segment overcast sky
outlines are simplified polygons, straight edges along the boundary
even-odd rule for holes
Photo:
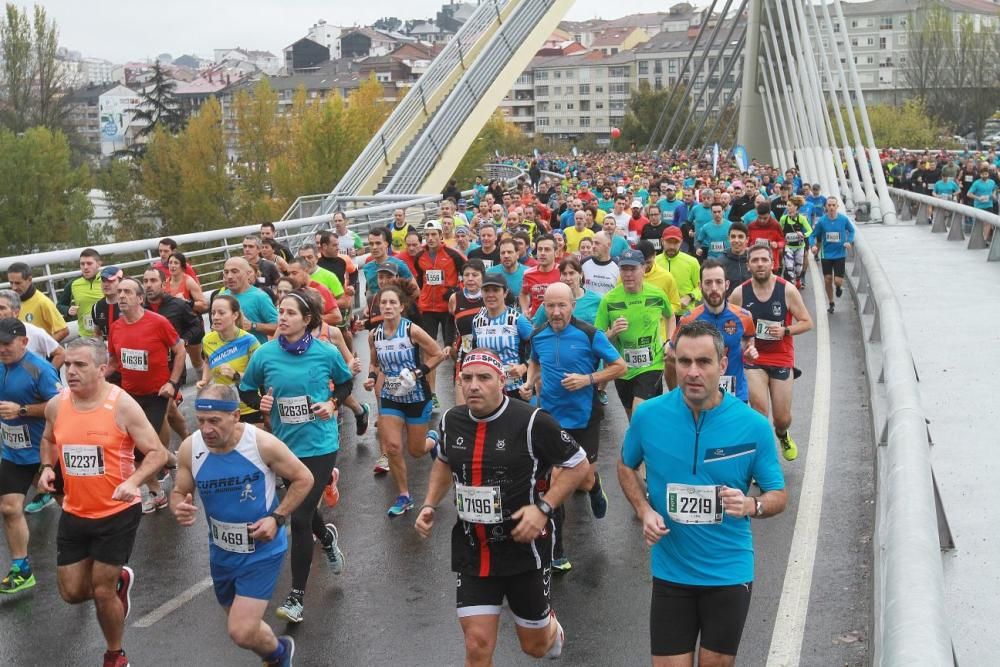
[[[356,3],[349,0],[108,0],[45,0],[41,3],[58,24],[61,45],[85,55],[120,62],[153,58],[162,53],[170,53],[174,58],[189,52],[211,57],[214,48],[241,47],[271,51],[279,56],[284,47],[301,37],[319,19],[342,25],[369,24],[383,16],[395,16],[401,19],[432,18],[445,0],[372,0]],[[662,11],[674,3],[670,0],[577,0],[566,18],[577,20],[596,17],[609,18],[640,12]],[[29,5],[31,0],[13,0],[19,6]],[[708,4],[703,0],[693,4]]]

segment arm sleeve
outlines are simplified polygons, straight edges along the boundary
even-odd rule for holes
[[[569,433],[562,429],[553,417],[539,408],[534,414],[531,431],[531,447],[539,456],[541,460],[551,465],[561,467],[574,467],[586,460],[586,454]]]

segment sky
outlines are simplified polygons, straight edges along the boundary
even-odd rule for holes
[[[104,58],[117,63],[145,60],[166,52],[175,57],[188,53],[211,57],[214,49],[238,47],[270,51],[276,55],[285,47],[305,35],[309,27],[321,19],[335,25],[365,25],[385,16],[395,16],[401,19],[432,18],[445,0],[371,0],[356,5],[348,0],[110,0],[39,0],[59,28],[61,45],[88,57]],[[663,11],[675,2],[660,0],[577,0],[566,18],[576,20],[598,17],[609,19],[633,13]],[[30,0],[13,0],[20,6],[28,5]],[[707,5],[704,0],[692,4]]]

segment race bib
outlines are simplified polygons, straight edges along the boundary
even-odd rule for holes
[[[444,284],[444,274],[443,270],[438,269],[436,270],[429,270],[425,272],[425,280],[426,284],[435,286]]]
[[[461,341],[460,345],[461,353],[463,354],[467,353],[473,349],[473,337],[470,335],[461,335]]]
[[[486,269],[489,269],[494,266],[494,261],[489,259],[482,259],[483,262]]]
[[[514,325],[488,325],[482,326],[476,328],[476,336],[481,339],[486,338],[518,337],[517,327]]]
[[[720,389],[728,393],[735,395],[736,391],[735,376],[725,375],[720,377],[719,384]]]
[[[721,496],[721,485],[688,485],[669,483],[667,487],[667,512],[670,519],[676,523],[685,524],[718,524],[722,522],[723,514],[723,506]]]
[[[135,371],[146,371],[149,369],[148,362],[148,352],[145,350],[135,350],[127,348],[121,348],[120,355],[121,365],[123,369]]]
[[[725,243],[721,241],[713,241],[709,243],[710,252],[717,253],[721,253],[725,251]]]
[[[840,232],[826,232],[824,238],[827,243],[839,243],[841,239]]]
[[[640,348],[623,349],[623,357],[628,367],[635,368],[649,366],[652,362],[652,353],[650,347],[644,347]]]
[[[460,485],[456,486],[456,504],[459,518],[466,522],[484,524],[497,524],[503,521],[499,487],[482,487]]]
[[[781,337],[771,335],[768,331],[768,329],[774,326],[781,326],[783,325],[779,322],[762,319],[758,319],[756,323],[755,337],[762,340],[768,340],[772,341],[781,340]]]
[[[797,244],[803,241],[802,234],[797,232],[793,232],[785,234],[785,239],[787,244]]]
[[[84,327],[89,330],[94,330],[95,326],[94,320],[91,314],[86,314],[83,318]]]
[[[650,239],[650,241],[655,250],[660,251],[662,247],[661,239],[655,238],[654,239]]]
[[[220,521],[210,517],[211,534],[213,542],[216,546],[229,552],[246,554],[255,552],[254,538],[250,535],[249,523],[232,523]]]
[[[0,434],[6,446],[12,449],[26,449],[31,447],[31,444],[27,425],[9,425],[4,423],[0,425]]]
[[[311,399],[307,396],[299,396],[295,397],[285,397],[277,399],[278,412],[281,422],[287,424],[300,424],[312,421],[316,419],[311,410]]]
[[[383,383],[383,388],[385,392],[392,396],[399,397],[405,396],[412,391],[413,387],[405,384],[402,378],[398,376],[386,376]]]
[[[63,445],[62,454],[65,473],[70,476],[85,477],[100,476],[104,475],[105,471],[103,448],[96,445]]]

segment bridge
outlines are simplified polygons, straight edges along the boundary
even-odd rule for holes
[[[805,296],[816,319],[816,330],[797,341],[798,364],[806,373],[796,386],[793,433],[803,453],[785,468],[791,500],[785,515],[756,527],[757,579],[740,661],[752,665],[899,665],[992,664],[998,651],[992,620],[998,616],[1000,550],[986,490],[1000,467],[989,425],[998,408],[992,391],[1000,369],[992,323],[1000,309],[998,293],[1000,242],[985,243],[985,231],[1000,226],[997,215],[887,187],[848,40],[838,43],[831,25],[844,17],[839,2],[744,0],[735,9],[748,17],[740,34],[700,33],[683,70],[717,72],[727,66],[711,50],[735,38],[744,52],[741,86],[728,101],[739,102],[738,141],[753,158],[784,168],[797,164],[804,179],[837,194],[861,227],[849,268],[853,308],[828,317],[815,266]],[[415,223],[436,216],[443,186],[499,101],[571,5],[571,0],[485,0],[394,111],[332,192],[301,196],[277,224],[281,236],[293,246],[330,227],[333,211],[343,210],[356,230],[388,224],[393,209],[403,207]],[[424,550],[411,534],[389,528],[362,500],[372,491],[354,480],[344,490],[352,516],[367,523],[341,531],[372,559],[388,557],[388,564],[357,562],[352,586],[329,596],[340,641],[331,647],[327,628],[310,630],[301,644],[326,645],[341,660],[354,665],[411,650],[417,664],[442,664],[432,656],[459,655],[454,631],[433,629],[449,609],[442,542],[402,564],[398,554]],[[580,612],[568,624],[572,665],[636,664],[647,661],[644,602],[648,589],[643,547],[619,492],[606,524],[572,526],[593,542],[580,553],[596,565],[556,585],[556,601]],[[172,582],[156,595],[138,600],[140,619],[134,623],[150,661],[173,639],[210,642],[211,623],[171,630],[159,622],[171,613],[181,622],[213,616],[200,554],[196,576],[174,563],[165,570]],[[257,226],[175,236],[198,268],[206,290],[219,286],[222,264]],[[35,283],[52,294],[73,276],[78,248],[0,259],[0,271],[19,260],[39,268]],[[114,263],[132,271],[155,258],[156,238],[98,248]],[[370,617],[373,611],[396,602],[375,598],[365,588],[398,597],[398,589],[372,581],[382,575],[398,581],[416,614],[386,611],[389,622]],[[45,653],[28,634],[0,647],[2,660]],[[202,553],[201,534],[194,539],[161,522],[176,553]],[[720,120],[691,110],[687,117],[662,120],[665,140],[674,124],[703,126]],[[359,444],[356,462],[343,464],[351,480],[365,477],[372,453]],[[620,442],[625,425],[620,415],[603,425],[603,442]],[[490,176],[513,182],[524,172],[514,165],[487,165]],[[683,91],[687,101],[720,98],[706,83]],[[601,462],[607,478],[613,477],[613,457]],[[53,527],[42,526],[37,540],[51,539]],[[62,616],[64,610],[53,603],[43,611]],[[660,144],[646,148],[667,151],[685,147]],[[811,34],[829,37],[826,50]],[[502,639],[500,653],[517,655]]]

